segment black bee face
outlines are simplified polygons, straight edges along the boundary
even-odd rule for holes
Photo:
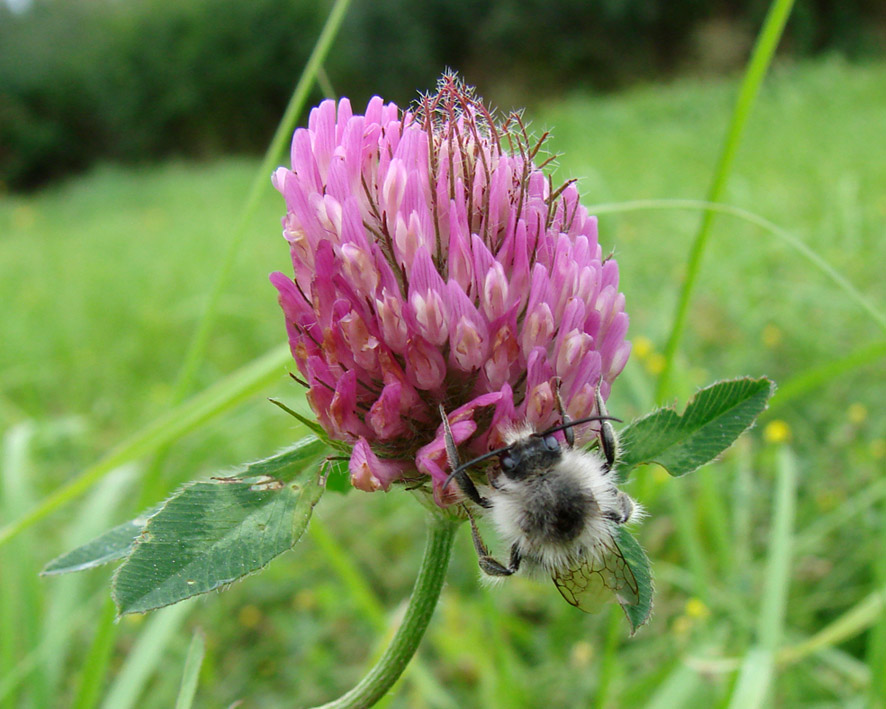
[[[515,444],[500,455],[499,462],[502,473],[511,480],[522,480],[533,474],[544,473],[556,464],[562,456],[559,440],[553,435],[546,436],[532,436]]]

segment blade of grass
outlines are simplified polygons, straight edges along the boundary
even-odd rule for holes
[[[606,633],[597,684],[597,689],[593,700],[594,706],[603,709],[607,706],[609,697],[614,681],[618,663],[617,651],[622,631],[623,615],[621,608],[616,605],[612,605],[609,610],[609,615],[606,627]]]
[[[788,446],[782,446],[778,451],[776,463],[776,486],[768,548],[769,552],[767,560],[757,632],[757,643],[745,656],[729,705],[733,709],[751,709],[762,706],[771,692],[775,669],[776,650],[782,641],[790,578],[794,517],[795,513],[797,473],[794,455]]]
[[[270,176],[273,169],[279,162],[290,139],[299,118],[303,113],[307,99],[339,30],[351,0],[336,0],[325,22],[257,172],[241,212],[239,220],[232,232],[205,304],[203,313],[186,351],[171,397],[171,405],[178,405],[193,390],[194,378],[205,357],[210,335],[216,319],[220,301],[231,274],[238,253],[244,242],[249,224],[255,215],[262,196],[271,187]],[[145,507],[165,492],[161,480],[168,447],[159,449],[145,476],[138,509]]]
[[[493,692],[496,698],[496,705],[510,709],[518,709],[529,704],[517,668],[518,661],[504,623],[503,613],[497,598],[491,593],[483,593],[479,599],[482,622],[476,626],[478,633],[477,644],[486,643],[491,646],[490,659],[493,664],[493,671],[489,673]]]
[[[824,648],[834,647],[868,629],[878,621],[886,608],[886,587],[882,587],[870,594],[814,635],[799,643],[784,647],[777,653],[777,659],[780,664],[792,664]],[[879,667],[878,672],[883,670]]]
[[[75,698],[71,709],[91,709],[96,706],[102,688],[109,664],[116,634],[116,608],[108,594],[97,622],[93,628],[92,637],[92,642],[86,655],[78,682]]]
[[[419,572],[403,619],[381,657],[357,685],[340,697],[324,705],[322,709],[339,709],[372,706],[387,693],[403,672],[414,654],[437,605],[451,553],[454,536],[460,522],[428,508],[428,536]]]
[[[346,589],[350,598],[356,603],[361,615],[367,619],[378,632],[386,632],[388,624],[385,609],[357,567],[352,557],[339,544],[321,521],[314,516],[308,529],[308,533],[321,552],[324,559],[336,573]]]
[[[868,639],[866,651],[866,658],[872,679],[869,698],[871,706],[886,706],[886,658],[886,614],[881,614],[879,619],[871,630]],[[879,587],[886,587],[886,554],[880,553],[872,562],[874,578]],[[880,530],[879,528],[880,550],[886,542],[886,505],[880,504],[879,509]]]
[[[168,646],[174,639],[193,604],[189,602],[183,602],[157,611],[145,620],[145,628],[141,632],[109,689],[102,704],[102,709],[128,709],[138,704],[138,700],[151,676],[157,669]]]
[[[104,601],[99,612],[83,613],[82,606],[78,612],[89,618],[91,624],[91,642],[85,655],[77,682],[72,709],[90,709],[96,705],[99,694],[104,684],[104,677],[111,655],[116,629],[114,625],[115,609],[108,594],[103,590]],[[96,501],[84,506],[81,513],[84,523],[72,541],[87,540],[100,532],[108,525],[107,510],[118,509],[117,505],[98,498],[102,490],[110,488],[108,495],[122,494],[124,485],[127,481],[125,476],[112,476],[97,490]],[[82,584],[86,579],[77,574],[70,579]],[[59,615],[63,614],[65,610],[59,610]],[[83,653],[77,652],[78,659]],[[72,608],[73,604],[69,602],[68,607]],[[87,529],[87,520],[91,520]],[[57,579],[64,582],[68,579]]]
[[[73,577],[57,580],[51,584],[41,584],[35,588],[30,587],[38,561],[20,553],[21,543],[32,541],[26,538],[5,550],[16,559],[16,564],[3,564],[3,582],[0,589],[9,588],[17,599],[35,603],[46,595],[45,609],[37,608],[39,629],[35,628],[32,642],[19,644],[15,667],[2,673],[4,678],[0,685],[0,700],[7,696],[15,706],[13,692],[28,680],[30,706],[52,706],[74,636],[93,617],[99,596],[84,597],[85,578]],[[29,422],[10,430],[5,438],[3,468],[4,473],[3,500],[7,503],[17,499],[16,507],[27,506],[21,495],[31,495],[28,481],[35,477],[29,470],[31,440],[38,434],[43,442],[67,437],[78,430],[77,422],[63,419],[36,426]],[[105,522],[106,510],[114,508],[131,476],[127,471],[117,471],[121,474],[113,476],[97,489],[64,535],[73,539],[89,539]],[[11,622],[4,622],[2,636],[15,641],[16,635],[11,630],[28,615],[19,611]],[[23,577],[17,580],[10,575],[18,570],[17,564],[22,566]]]
[[[317,75],[317,84],[326,98],[330,98],[337,101],[337,96],[328,74],[322,65],[318,68]]]
[[[16,561],[19,557],[17,545],[4,551],[0,558],[0,562],[4,571],[4,583],[0,583],[0,627],[4,628],[0,636],[0,677],[8,678],[16,667],[18,658],[22,654],[19,650],[18,609],[20,601],[16,591],[20,572]],[[16,497],[14,489],[18,486],[12,482],[13,475],[10,471],[16,464],[15,449],[20,448],[20,444],[16,444],[16,439],[21,437],[30,424],[24,422],[8,430],[3,437],[2,464],[0,471],[0,510],[4,517],[15,514]],[[0,706],[4,709],[14,707],[17,703],[13,685],[0,696]]]
[[[250,398],[280,378],[280,370],[290,358],[288,345],[280,345],[178,406],[161,415],[113,449],[96,463],[46,497],[29,511],[0,530],[0,546],[87,491],[117,467],[148,454],[192,431],[243,401]]]
[[[0,703],[7,703],[17,688],[27,680],[31,678],[32,672],[41,665],[49,649],[48,645],[45,641],[26,654],[17,656],[17,663],[7,672],[0,676]],[[97,593],[88,603],[84,604],[84,611],[68,621],[65,626],[64,631],[71,637],[82,631],[87,622],[91,617],[91,609],[98,605],[94,602],[100,600]],[[14,707],[29,706],[36,706],[33,701],[29,701],[26,705],[20,702],[9,705]],[[53,706],[53,704],[46,704],[46,706]],[[3,628],[7,630],[8,625]]]
[[[261,196],[270,186],[270,176],[293,132],[296,124],[304,109],[310,91],[337,35],[351,0],[336,0],[305,66],[253,182],[240,219],[232,234],[211,290],[201,319],[187,350],[175,387],[173,399],[176,403],[190,391],[195,373],[204,359],[210,333],[216,318],[219,301],[247,232],[248,225],[255,213]]]
[[[771,687],[774,670],[772,653],[761,646],[754,646],[747,653],[742,662],[739,675],[728,705],[730,709],[755,709],[764,705]]]
[[[871,593],[817,633],[801,641],[781,647],[775,654],[775,663],[780,667],[796,663],[816,654],[820,654],[829,650],[867,630],[881,619],[886,609],[886,585]],[[742,659],[737,657],[724,657],[714,658],[690,658],[691,665],[703,673],[733,672],[741,666]],[[851,673],[860,678],[857,666]]]
[[[857,349],[845,356],[806,370],[796,375],[779,386],[770,402],[768,416],[792,400],[806,394],[827,384],[842,375],[879,361],[886,357],[886,341],[881,341]]]
[[[692,506],[689,502],[685,493],[685,487],[679,481],[669,480],[666,485],[666,491],[672,508],[678,538],[693,578],[693,593],[699,597],[706,605],[710,606],[710,571],[700,532],[696,522]]]
[[[34,553],[33,539],[27,537],[18,540],[2,560],[2,580],[6,590],[1,593],[3,629],[0,635],[9,636],[3,643],[2,654],[5,666],[0,668],[5,672],[17,666],[19,658],[37,651],[41,656],[45,647],[41,642],[42,618],[44,590],[33,570],[39,566]],[[38,429],[33,421],[26,421],[13,427],[3,436],[2,463],[0,470],[0,510],[4,517],[12,517],[16,511],[32,506],[34,500],[32,454],[33,442]],[[36,663],[30,670],[30,682],[19,698],[36,707],[49,706],[49,700],[44,663]],[[17,706],[14,691],[9,698],[9,706]]]
[[[707,195],[707,202],[717,202],[721,198],[740,142],[761,85],[770,65],[793,5],[793,0],[773,0],[768,11],[745,72],[725,140],[718,159]],[[685,279],[678,298],[670,335],[664,349],[664,367],[659,377],[657,389],[657,401],[662,402],[669,391],[670,382],[674,361],[684,330],[693,289],[698,278],[702,260],[713,222],[713,212],[706,211],[690,251]]]
[[[44,663],[47,684],[53,697],[62,683],[65,668],[72,656],[79,663],[82,652],[81,648],[71,642],[72,637],[66,626],[80,614],[84,613],[90,581],[87,574],[71,574],[43,582],[47,598],[45,616],[43,620],[43,641],[47,648]],[[111,523],[111,516],[129,495],[136,472],[135,466],[131,465],[117,470],[97,486],[77,512],[77,517],[64,532],[64,538],[73,545],[88,541],[105,530]],[[89,621],[94,622],[98,605],[90,604]]]
[[[700,674],[680,660],[674,669],[659,686],[646,705],[644,709],[672,709],[676,707],[694,706],[693,699],[703,686],[703,680]]]
[[[754,213],[736,206],[711,201],[678,199],[655,199],[596,205],[589,208],[590,212],[596,215],[651,210],[696,210],[728,215],[751,223],[779,239],[811,264],[842,290],[886,332],[886,314],[879,309],[834,267],[797,237],[774,223]],[[858,357],[865,363],[883,352],[884,342],[858,349],[852,357]],[[782,393],[781,386],[773,400]],[[842,363],[844,359],[840,359],[831,364]]]
[[[745,73],[727,133],[707,195],[707,202],[717,202],[723,193],[743,133],[758,92],[772,59],[793,4],[793,0],[774,0],[771,4]],[[679,295],[671,330],[664,352],[664,364],[656,389],[656,401],[661,402],[669,392],[674,360],[683,332],[693,289],[698,277],[705,248],[710,234],[714,212],[706,209],[689,255],[686,277]],[[680,536],[682,545],[706,597],[707,591],[705,561],[700,553],[700,545],[685,521],[681,526]],[[672,504],[687,511],[689,506],[680,487],[670,486]]]
[[[200,672],[205,652],[205,638],[203,632],[198,628],[194,632],[185,663],[182,681],[176,703],[176,709],[191,709],[196,691]]]
[[[733,508],[732,531],[733,544],[732,551],[735,578],[751,565],[752,553],[751,549],[753,529],[752,530],[754,484],[752,468],[752,458],[749,442],[745,439],[740,439],[733,448],[734,454],[732,465],[734,472],[733,485],[731,495]]]
[[[339,577],[346,589],[351,599],[355,601],[363,617],[367,618],[378,632],[385,633],[390,630],[386,610],[350,554],[343,548],[320,520],[314,517],[307,531],[322,553],[323,557]],[[409,670],[402,679],[415,685],[425,702],[430,706],[450,709],[458,705],[438,681],[418,654],[410,664]]]
[[[751,586],[752,552],[755,483],[752,468],[751,445],[749,439],[740,439],[734,448],[733,469],[733,484],[731,492],[732,524],[732,547],[731,552],[732,572],[728,579],[728,583],[733,592],[728,596],[741,605],[743,612],[747,614],[746,599]],[[751,640],[752,626],[740,626],[735,628],[733,639],[739,647],[745,647]]]
[[[221,296],[260,199],[269,182],[269,175],[303,111],[310,89],[339,29],[350,0],[337,0],[330,12],[254,180],[239,221],[229,241],[200,322],[188,347],[172,396],[173,411],[149,425],[92,467],[48,498],[29,515],[0,531],[0,546],[7,539],[51,513],[96,483],[106,472],[110,458],[134,458],[153,450],[156,454],[142,484],[142,498],[155,496],[168,447],[174,441],[264,386],[266,382],[262,371],[254,372],[254,365],[262,364],[267,367],[265,374],[274,373],[289,358],[286,346],[276,349],[219,383],[222,387],[247,369],[258,375],[256,382],[247,377],[238,382],[244,387],[241,392],[231,391],[228,401],[215,401],[215,410],[210,409],[204,419],[192,421],[192,428],[180,427],[176,430],[175,421],[187,421],[187,416],[175,416],[188,410],[188,404],[179,406],[193,387],[194,376],[203,360]],[[103,618],[81,681],[77,704],[92,705],[105,675],[116,629],[110,618]],[[152,436],[156,436],[148,449],[139,454],[139,445],[151,441]],[[201,394],[188,403],[199,402]],[[217,387],[211,387],[204,396]]]
[[[730,511],[723,500],[722,487],[726,482],[719,482],[724,479],[723,471],[719,470],[720,466],[710,466],[697,472],[696,477],[699,487],[699,501],[711,542],[718,561],[719,571],[730,576],[733,570],[733,555],[734,543],[731,537]]]
[[[781,642],[788,597],[791,568],[797,481],[797,466],[795,457],[790,447],[784,446],[779,449],[776,464],[777,483],[768,548],[769,548],[757,636],[761,646],[773,652]]]
[[[817,652],[816,656],[825,667],[834,671],[837,677],[837,681],[845,686],[847,680],[855,690],[860,690],[870,687],[872,674],[868,666],[848,653],[834,648],[823,648]],[[883,665],[879,665],[877,669],[877,676],[881,678]]]
[[[871,674],[867,665],[847,653],[831,647],[817,649],[812,656],[826,671],[833,674],[836,681],[844,687],[848,684],[858,691],[870,687]],[[702,676],[712,676],[735,673],[743,666],[743,659],[739,657],[715,657],[699,655],[686,657],[686,664]],[[775,665],[778,669],[785,667],[786,663],[781,662],[777,652]]]
[[[839,528],[844,527],[856,516],[871,508],[886,498],[886,479],[880,479],[872,483],[840,504],[838,508],[820,517],[796,536],[795,548],[798,555],[810,553],[814,553],[822,545],[822,541]]]
[[[247,228],[258,207],[261,196],[269,187],[269,176],[304,110],[309,93],[337,34],[351,0],[337,0],[331,10],[292,95],[254,179],[239,220],[229,240],[206,303],[203,314],[186,351],[171,398],[172,407],[177,408],[192,390],[195,375],[204,359],[211,331],[216,318],[220,300],[247,232]],[[152,500],[162,495],[162,474],[169,447],[175,438],[155,446],[155,454],[143,480],[138,508],[142,508]],[[103,673],[107,670],[107,662],[101,662],[89,663],[86,672]],[[97,686],[102,683],[101,675],[84,678],[84,687]],[[111,645],[116,625],[102,629],[110,636],[101,640]],[[282,361],[288,360],[288,355],[283,354]],[[4,539],[0,529],[0,545]],[[273,351],[284,353],[285,348]]]

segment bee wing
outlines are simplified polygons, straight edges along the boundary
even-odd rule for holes
[[[569,568],[552,573],[553,581],[566,601],[584,611],[591,613],[598,612],[606,602],[616,600],[622,605],[636,605],[640,601],[638,584],[615,539],[609,537],[600,540],[593,554],[587,553],[576,563]]]

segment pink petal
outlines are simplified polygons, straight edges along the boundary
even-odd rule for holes
[[[380,459],[372,450],[365,438],[360,437],[354,445],[349,463],[352,484],[359,489],[369,492],[380,490],[388,490],[392,482],[400,478],[409,465],[405,462],[386,459]]]

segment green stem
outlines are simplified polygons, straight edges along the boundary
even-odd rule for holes
[[[436,607],[445,578],[455,533],[461,521],[446,516],[442,513],[430,511],[428,515],[428,536],[422,561],[405,616],[392,641],[378,662],[356,686],[337,699],[316,709],[344,709],[371,706],[384,696],[401,675],[416,651]]]
[[[757,95],[772,59],[793,5],[793,0],[773,0],[750,59],[741,86],[725,141],[721,150],[707,196],[707,202],[719,202],[722,195],[739,145]],[[714,213],[706,210],[690,252],[685,280],[678,299],[670,335],[664,350],[665,364],[658,381],[657,400],[661,401],[668,395],[674,360],[684,330],[693,288],[698,278],[702,259],[710,234]]]

